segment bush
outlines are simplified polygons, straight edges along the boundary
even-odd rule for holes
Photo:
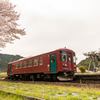
[[[86,68],[84,66],[80,66],[79,69],[82,73],[85,73],[86,72]]]

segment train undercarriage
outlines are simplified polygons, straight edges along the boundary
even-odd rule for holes
[[[40,80],[38,81],[42,80],[40,81],[47,81],[45,80],[50,81],[60,81],[73,80],[74,74],[73,72],[59,72],[61,73],[53,74],[47,74],[41,73],[27,74],[29,73],[25,74],[17,74],[8,76],[8,79],[13,80],[21,80],[26,81],[24,80],[29,81],[35,81]]]
[[[16,80],[19,81],[17,80],[22,81],[43,81],[58,82],[59,81],[64,82],[64,81],[68,82],[72,82],[85,83],[92,83],[96,82],[94,83],[99,82],[100,84],[100,73],[74,73],[76,74],[72,73],[66,73],[68,74],[65,73],[51,74],[35,73],[37,74],[26,74],[12,75],[9,76],[8,79],[16,81]]]

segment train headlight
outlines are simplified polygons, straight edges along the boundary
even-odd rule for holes
[[[63,65],[66,66],[67,66],[67,64]]]
[[[47,67],[49,68],[50,66],[48,63]]]
[[[63,64],[63,67],[67,67],[67,64]]]

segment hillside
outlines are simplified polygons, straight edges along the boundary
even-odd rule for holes
[[[22,56],[18,55],[14,55],[4,54],[0,54],[0,71],[6,71],[7,70],[7,66],[9,62],[22,58],[24,58]]]

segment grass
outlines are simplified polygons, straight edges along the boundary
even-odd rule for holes
[[[0,91],[0,100],[23,100],[23,98],[19,96],[11,94],[8,94],[4,92]]]
[[[31,83],[27,83],[29,82],[25,83],[18,82],[16,83],[17,82],[12,82],[0,81],[0,90],[3,90],[4,91],[13,93],[22,95],[36,97],[41,98],[45,98],[47,100],[98,100],[96,99],[100,97],[100,91],[99,89],[86,87],[84,88],[85,87],[81,87],[77,88],[79,87],[69,86],[71,87],[65,86],[59,86],[47,84],[40,83],[42,84]]]
[[[34,82],[32,83],[25,82],[27,83],[19,82],[14,82],[0,81],[0,90],[7,92],[8,92],[21,95],[30,96],[39,98],[43,98],[47,100],[97,100],[97,99],[99,100],[100,98],[100,90],[96,88],[92,88],[91,86],[91,88],[87,86],[88,87],[83,87],[67,86],[68,85],[63,86],[59,86],[51,84],[52,85],[48,84],[42,84],[44,83],[39,84],[41,83],[38,84]],[[4,94],[0,92],[0,100],[4,100],[1,98],[5,98],[5,100],[21,100],[23,99],[17,96],[10,95]],[[0,73],[0,78],[2,78],[6,77],[6,73]]]

